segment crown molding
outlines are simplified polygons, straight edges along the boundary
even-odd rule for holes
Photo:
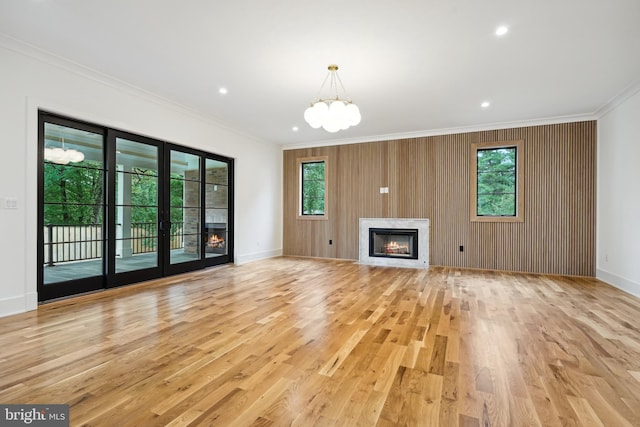
[[[506,122],[456,127],[401,133],[367,136],[363,137],[321,141],[304,143],[284,144],[282,146],[283,151],[298,149],[364,143],[417,138],[475,132],[548,125],[597,120],[598,117],[594,114],[581,114],[576,115]]]
[[[622,91],[608,102],[600,108],[594,113],[598,120],[610,112],[614,110],[637,93],[640,92],[640,79],[631,84]]]
[[[38,47],[0,32],[0,46],[18,54],[28,57],[74,74],[124,93],[135,96],[156,104],[215,126],[229,132],[250,140],[263,143],[267,141],[256,136],[242,131],[220,121],[205,115],[194,109],[114,77]]]
[[[194,109],[111,76],[25,42],[0,32],[0,46],[12,51],[48,64],[120,91],[125,92],[216,126],[229,132],[256,142],[269,142],[252,134],[246,133],[232,126],[205,115]],[[275,144],[280,146],[283,151],[297,149],[363,143],[446,135],[451,134],[504,129],[595,120],[600,119],[640,91],[640,78],[593,113],[526,120],[494,123],[427,130],[400,133],[375,135],[351,138],[323,140],[288,144]]]

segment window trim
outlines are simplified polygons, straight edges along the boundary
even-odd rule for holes
[[[329,182],[328,178],[329,172],[328,156],[315,156],[311,157],[296,158],[296,161],[298,178],[297,199],[297,219],[306,220],[329,220],[328,211],[329,206],[328,193],[328,186]],[[308,163],[315,163],[318,162],[324,162],[325,173],[324,178],[325,189],[324,194],[324,215],[302,215],[302,179],[303,178],[302,169],[303,164]]]
[[[501,141],[474,143],[471,144],[470,153],[470,185],[469,189],[470,199],[470,222],[501,222],[505,223],[524,222],[524,161],[525,157],[523,140],[513,140],[511,141]],[[516,147],[516,212],[515,216],[481,216],[477,215],[477,155],[479,150],[506,148],[513,148]]]

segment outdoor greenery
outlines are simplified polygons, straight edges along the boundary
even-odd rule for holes
[[[84,161],[80,164],[61,165],[48,162],[44,163],[44,211],[45,225],[53,224],[60,225],[79,225],[102,224],[103,210],[103,195],[104,173],[101,162]],[[131,222],[136,223],[156,223],[158,212],[158,179],[156,171],[138,168],[133,168],[131,172]],[[183,207],[184,188],[182,179],[171,179],[171,206]],[[181,224],[183,220],[183,209],[171,209],[171,221],[175,224]]]
[[[318,161],[316,162],[308,162],[302,163],[302,215],[325,215],[325,161]]]
[[[85,225],[102,223],[103,209],[102,197],[103,191],[104,172],[101,168],[102,164],[98,162],[84,161],[81,166],[73,165],[61,165],[48,162],[44,163],[44,218],[45,224],[72,225],[80,224]]]
[[[477,151],[477,216],[516,216],[516,147],[484,149]]]

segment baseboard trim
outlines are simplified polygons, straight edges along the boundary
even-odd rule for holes
[[[619,276],[601,269],[596,269],[596,278],[610,285],[619,289],[636,297],[640,298],[640,284],[628,279]]]
[[[282,249],[276,249],[274,250],[256,252],[248,254],[238,255],[235,258],[235,264],[240,265],[255,261],[277,257],[282,256]]]
[[[37,293],[30,293],[25,296],[19,296],[10,298],[0,299],[0,317],[4,317],[8,316],[22,313],[33,310],[37,309]]]
[[[39,304],[37,292],[28,292],[25,297],[25,301],[26,311],[36,310]]]

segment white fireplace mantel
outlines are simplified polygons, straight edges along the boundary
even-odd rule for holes
[[[401,218],[359,218],[359,263],[364,264],[380,266],[388,266],[414,268],[429,268],[429,219]],[[408,229],[418,229],[418,259],[410,259],[379,257],[375,257],[369,256],[369,228]]]

